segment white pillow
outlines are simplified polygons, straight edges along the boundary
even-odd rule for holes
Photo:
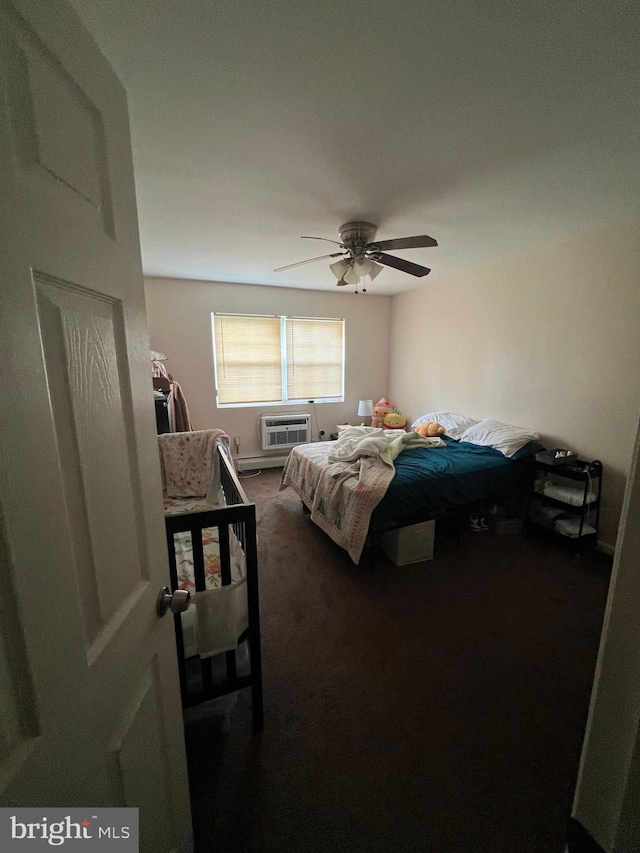
[[[482,446],[489,446],[501,452],[507,457],[511,457],[530,441],[539,440],[539,435],[536,431],[525,429],[491,419],[485,419],[467,429],[460,437],[460,441],[467,442]]]
[[[478,422],[466,416],[445,412],[434,412],[420,417],[412,425],[411,429],[426,421],[434,421],[445,427],[445,435],[454,439],[459,439],[463,432]]]

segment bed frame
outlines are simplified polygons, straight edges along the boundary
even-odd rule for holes
[[[526,483],[520,490],[507,492],[491,493],[480,502],[448,507],[413,516],[408,516],[393,524],[370,525],[369,531],[365,545],[365,550],[368,555],[370,566],[374,563],[374,548],[378,543],[380,538],[384,533],[432,520],[445,524],[456,544],[456,548],[460,548],[461,532],[468,520],[470,514],[476,511],[480,512],[485,510],[487,505],[509,501],[514,505],[518,504],[518,512],[524,516],[534,477],[534,467],[532,458],[530,482]]]
[[[246,582],[248,605],[248,629],[238,638],[238,644],[248,639],[250,655],[250,674],[238,676],[237,649],[225,652],[226,682],[214,684],[212,658],[197,658],[200,668],[202,689],[193,692],[188,684],[187,663],[184,656],[181,613],[174,616],[182,703],[186,708],[247,688],[251,689],[252,699],[253,731],[263,731],[263,702],[256,525],[256,507],[247,498],[235,472],[231,460],[219,446],[215,450],[226,505],[218,509],[165,516],[165,522],[172,591],[178,589],[178,582],[174,540],[174,534],[188,531],[192,534],[195,586],[196,592],[206,590],[202,532],[205,528],[218,527],[222,586],[232,583],[229,538],[230,527],[239,541],[246,559]]]
[[[471,512],[484,510],[488,504],[510,501],[518,504],[518,511],[524,515],[526,514],[527,503],[533,483],[535,472],[534,456],[519,461],[528,475],[528,481],[526,477],[521,489],[488,494],[482,501],[456,506],[445,507],[410,516],[406,516],[394,523],[370,524],[360,563],[370,572],[375,568],[376,547],[382,534],[432,520],[445,524],[456,544],[456,548],[460,548],[461,532]],[[301,498],[302,507],[304,515],[310,515],[311,510]]]

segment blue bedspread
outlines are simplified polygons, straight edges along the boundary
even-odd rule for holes
[[[383,499],[371,516],[371,526],[378,527],[400,523],[412,517],[427,517],[436,511],[487,501],[498,500],[526,487],[533,474],[531,462],[533,454],[543,447],[536,442],[530,442],[510,459],[497,450],[464,442],[458,442],[445,437],[446,447],[436,448],[417,448],[403,452],[395,459],[396,474]]]

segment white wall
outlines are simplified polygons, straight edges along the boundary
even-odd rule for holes
[[[390,395],[410,418],[438,409],[461,412],[477,418],[491,417],[539,430],[547,446],[570,447],[586,458],[599,458],[604,464],[604,506],[601,521],[601,538],[611,546],[615,541],[625,483],[629,470],[640,403],[640,245],[637,222],[532,253],[437,285],[427,279],[418,289],[392,298]]]
[[[241,284],[158,278],[149,278],[145,281],[149,335],[152,348],[163,352],[168,356],[167,369],[183,386],[195,429],[222,428],[232,437],[241,436],[241,457],[260,454],[257,422],[262,411],[313,411],[313,407],[300,405],[288,407],[218,409],[216,405],[211,330],[211,312],[226,312],[345,318],[346,342],[345,402],[341,404],[316,404],[318,429],[325,431],[327,440],[338,422],[357,422],[358,399],[377,399],[388,394],[389,334],[391,307],[391,297],[338,292],[323,292]]]

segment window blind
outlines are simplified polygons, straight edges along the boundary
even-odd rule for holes
[[[344,324],[342,320],[304,319],[286,318],[286,352],[287,398],[295,400],[308,400],[316,398],[339,398],[343,396],[343,344]]]
[[[280,401],[283,397],[281,355],[281,322],[279,317],[261,317],[215,314],[215,350],[218,400],[220,404],[272,402]]]

